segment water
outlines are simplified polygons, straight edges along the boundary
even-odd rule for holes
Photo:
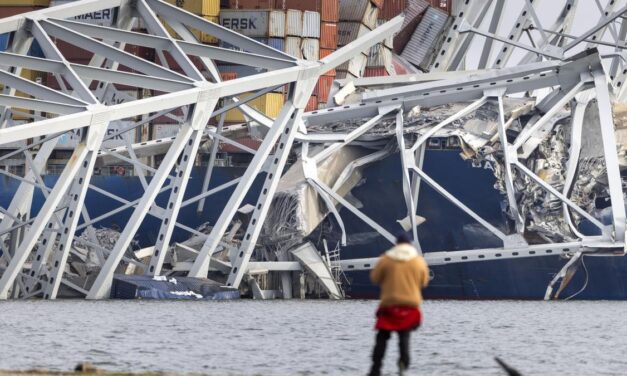
[[[111,370],[189,372],[216,375],[365,375],[374,338],[373,315],[377,303],[373,301],[237,301],[233,302],[47,301],[0,302],[0,369],[26,369],[36,367],[67,371],[80,361],[89,361],[100,367]],[[623,322],[627,302],[427,301],[424,306],[425,325],[412,336],[412,367],[410,375],[503,375],[492,358],[498,356],[526,375],[555,375],[624,374],[627,363],[623,351],[627,330]],[[394,376],[398,350],[393,336],[386,359],[385,373]]]

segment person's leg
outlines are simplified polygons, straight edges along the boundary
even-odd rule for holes
[[[390,332],[385,330],[379,330],[376,337],[376,341],[372,356],[372,367],[369,376],[379,376],[381,371],[382,362],[385,354],[387,342],[390,337]]]
[[[411,331],[407,330],[407,331],[398,331],[399,341],[399,350],[400,356],[399,363],[399,367],[402,371],[408,368],[410,363],[409,348],[410,335]]]

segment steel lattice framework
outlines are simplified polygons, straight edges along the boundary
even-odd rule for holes
[[[176,221],[181,208],[198,202],[201,206],[214,194],[234,186],[234,190],[188,271],[188,276],[206,278],[213,255],[224,246],[223,239],[255,178],[265,172],[263,185],[244,235],[227,268],[227,284],[237,288],[249,269],[255,245],[294,143],[301,145],[305,177],[345,232],[336,204],[351,211],[391,242],[393,236],[318,177],[318,167],[323,161],[385,121],[394,121],[403,175],[403,195],[418,247],[416,214],[420,183],[429,185],[499,238],[503,248],[425,253],[430,265],[564,254],[580,256],[584,252],[623,254],[625,235],[625,211],[610,101],[623,98],[625,28],[621,19],[627,9],[610,2],[595,28],[573,37],[569,32],[577,0],[569,0],[553,26],[544,28],[533,10],[538,1],[527,0],[512,31],[507,36],[498,36],[499,20],[505,1],[466,1],[452,18],[434,54],[430,73],[400,77],[357,79],[351,85],[367,89],[358,102],[307,113],[303,111],[319,76],[395,33],[404,21],[401,15],[319,61],[302,61],[159,0],[85,0],[0,20],[0,33],[13,33],[12,51],[0,53],[0,80],[5,86],[1,96],[0,144],[22,143],[11,155],[24,154],[27,170],[23,177],[3,173],[21,181],[19,188],[9,207],[0,207],[0,236],[1,258],[0,298],[41,296],[54,300],[62,283],[92,299],[107,298],[116,266],[123,260],[141,267],[147,275],[160,275],[175,226],[197,234]],[[422,171],[425,142],[439,130],[485,105],[487,101],[497,101],[500,115],[498,138],[502,147],[508,209],[516,224],[516,233],[507,234],[479,216]],[[573,109],[572,155],[577,156],[585,110],[592,100],[596,102],[612,209],[612,225],[605,225],[570,199],[571,184],[577,175],[577,157],[568,161],[567,183],[560,190],[544,181],[525,165],[522,151],[539,130],[551,125],[552,117],[567,106]],[[97,219],[91,219],[84,200],[90,184],[96,159],[106,156],[123,159],[135,165],[145,189],[139,200],[131,201],[100,191],[123,204],[110,213],[132,208],[132,215],[112,250],[99,249],[103,266],[89,290],[64,279],[65,265],[79,231],[87,231]],[[528,245],[523,236],[525,229],[512,176],[521,173],[559,199],[574,233],[573,212],[600,228],[601,236],[579,236],[575,242]],[[177,136],[168,142],[167,153],[158,167],[145,165],[134,153],[138,148],[155,146],[160,140],[114,149],[102,148],[110,121],[143,117],[119,133],[126,132],[182,107],[183,116]],[[207,191],[218,143],[214,141],[203,191],[197,197],[185,198],[187,183],[203,137],[235,145],[255,154],[242,177]],[[209,119],[237,107],[267,132],[259,149],[255,151],[224,136],[222,122],[216,129],[207,127]],[[404,135],[404,116],[416,106],[427,107],[456,102],[469,102],[463,110],[444,120],[409,144]],[[506,119],[502,101],[509,96],[522,96],[543,90],[548,92],[535,104],[545,115],[528,126],[511,143],[506,132],[513,119]],[[40,172],[62,134],[81,128],[81,140],[52,189],[43,184]],[[125,252],[146,216],[159,218],[161,225],[147,264],[125,257]],[[246,103],[282,85],[290,85],[286,102],[277,119],[269,119]],[[107,103],[115,83],[156,90],[162,95],[118,104]],[[221,82],[215,61],[223,61],[268,69],[267,73]],[[76,15],[117,7],[115,27],[96,26],[68,20]],[[68,62],[53,40],[61,40],[95,54],[87,66]],[[63,87],[57,91],[19,76],[23,68],[53,73]],[[363,123],[351,132],[307,132],[310,127],[364,118]],[[485,46],[477,67],[464,66],[466,53],[474,35],[485,37]],[[157,64],[124,51],[127,44],[155,48],[162,64]],[[214,36],[243,50],[238,51],[200,44],[191,29]],[[49,114],[22,125],[13,121],[16,107]],[[259,262],[254,263],[274,272],[300,270],[299,262]],[[370,269],[375,259],[343,260],[340,265],[347,270]],[[343,174],[380,158],[390,151],[382,150],[352,162]],[[33,194],[38,189],[45,195],[45,202],[36,215],[30,219]],[[46,59],[27,56],[33,39],[43,48]],[[515,49],[528,52],[516,66],[507,63]],[[533,29],[540,35],[528,45],[520,41],[522,34]],[[617,52],[602,55],[591,48],[610,43]],[[167,207],[158,207],[154,200],[162,192],[170,192]],[[169,68],[165,52],[174,58],[182,73]],[[209,78],[193,63],[191,56],[199,57]],[[585,52],[569,55],[574,47],[589,43]],[[149,33],[130,31],[141,20]],[[165,28],[166,22],[181,38],[172,38]],[[602,39],[605,33],[616,39],[613,44]],[[487,32],[479,27],[491,16]],[[236,97],[249,91],[256,94],[240,99]],[[142,176],[149,170],[153,175],[149,182]],[[310,152],[314,145],[323,146],[318,153]],[[135,73],[120,71],[120,66],[131,68]],[[17,92],[28,94],[31,98],[16,96]],[[472,73],[458,71],[463,68],[473,69]],[[492,59],[494,69],[485,69]]]

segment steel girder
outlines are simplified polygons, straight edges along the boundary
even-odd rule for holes
[[[0,55],[0,81],[5,88],[0,100],[3,109],[0,146],[18,145],[11,155],[36,151],[36,159],[27,163],[25,177],[16,176],[22,183],[10,206],[4,209],[0,224],[2,240],[12,231],[23,231],[23,240],[12,236],[14,248],[6,249],[4,241],[0,245],[5,266],[0,265],[0,298],[40,296],[56,299],[61,283],[93,300],[108,297],[113,275],[122,260],[141,268],[149,275],[160,275],[173,228],[178,227],[200,236],[205,235],[176,221],[180,209],[233,186],[235,191],[190,271],[191,276],[206,277],[209,259],[218,247],[223,247],[222,236],[255,177],[262,172],[266,174],[266,182],[244,241],[233,264],[228,284],[237,287],[248,268],[249,259],[294,141],[303,132],[302,121],[303,110],[319,76],[388,37],[400,27],[402,16],[393,20],[320,61],[300,60],[159,0],[84,0],[0,20],[0,33],[13,33],[13,49]],[[202,193],[195,197],[185,197],[187,183],[201,141],[207,137],[238,145],[222,135],[222,126],[215,133],[205,130],[209,119],[237,107],[270,128],[259,150],[242,147],[255,155],[244,176],[207,191],[210,173]],[[78,286],[65,278],[68,255],[74,252],[77,231],[89,231],[93,223],[128,208],[134,212],[112,250],[98,248],[92,235],[90,246],[96,246],[103,267],[90,287]],[[129,132],[177,108],[183,109],[184,118],[177,136],[166,143],[167,153],[158,168],[141,162],[141,147],[128,144],[117,151],[102,147],[108,125],[119,120],[132,119],[133,124],[117,133]],[[140,199],[130,202],[89,184],[96,160],[105,156],[122,160],[134,165],[146,190]],[[40,175],[59,137],[67,132],[81,129],[81,139],[58,182],[51,188],[45,186]],[[128,258],[125,253],[141,223],[148,214],[161,219],[161,227],[147,265]],[[291,86],[282,114],[275,120],[265,117],[246,104],[254,97],[240,101],[236,96],[254,90],[259,95],[286,84]],[[222,83],[214,64],[217,60],[251,65],[267,72]],[[122,205],[97,218],[91,218],[83,200],[89,189],[119,201]],[[118,7],[117,18],[111,27],[96,26],[70,20],[73,16]],[[110,103],[108,99],[120,84],[158,91],[163,94],[141,99]],[[88,65],[77,64],[66,57],[56,43],[58,39],[94,54]],[[55,90],[19,76],[22,68],[52,73],[62,89]],[[200,44],[193,35],[192,29],[212,35],[242,49],[237,51]],[[160,62],[149,61],[124,50],[127,45],[155,48]],[[31,220],[26,217],[35,188],[45,193],[45,203]],[[17,107],[31,111],[31,121],[22,124],[11,121]],[[37,40],[45,53],[45,60],[26,55],[32,40]],[[157,194],[170,190],[166,208],[159,208],[154,201]],[[166,21],[181,38],[176,40],[165,29]],[[130,31],[139,22],[146,26],[147,32]],[[164,54],[171,55],[178,68],[169,67]],[[202,68],[194,64],[191,55],[202,60]],[[143,176],[144,170],[153,175],[149,183]],[[155,147],[164,140],[155,140],[145,148]],[[28,139],[36,141],[29,145],[20,144]],[[119,71],[122,65],[134,72]],[[232,100],[221,107],[221,99]],[[16,97],[18,91],[29,96]]]

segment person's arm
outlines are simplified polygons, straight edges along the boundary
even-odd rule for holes
[[[371,271],[370,274],[370,278],[373,283],[378,285],[382,282],[383,276],[383,272],[384,264],[383,259],[384,258],[380,257],[375,266]]]
[[[429,283],[429,270],[428,266],[426,262],[423,258],[420,258],[419,261],[421,272],[422,281],[421,288],[425,288]]]

